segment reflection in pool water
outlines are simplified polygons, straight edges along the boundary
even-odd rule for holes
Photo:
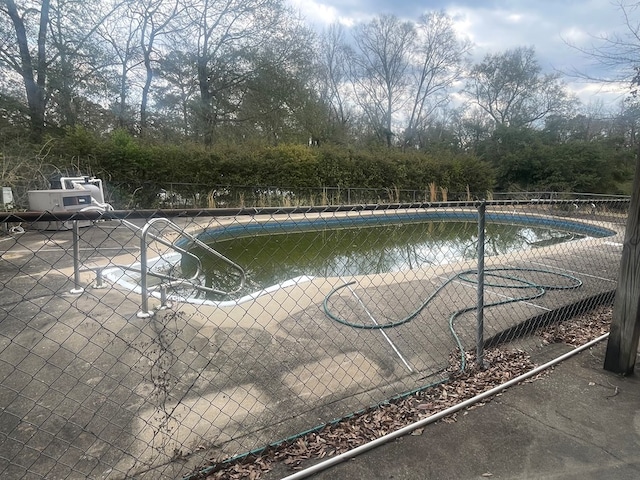
[[[477,246],[477,226],[476,222],[452,221],[427,221],[416,223],[401,223],[377,225],[364,224],[345,228],[321,228],[305,231],[271,232],[254,233],[227,238],[223,235],[209,242],[216,250],[243,267],[247,273],[246,289],[239,296],[301,276],[319,276],[324,277],[366,275],[409,270],[475,258]],[[497,255],[584,238],[585,235],[542,226],[487,223],[485,254]],[[195,249],[194,253],[202,259],[205,272],[204,285],[231,290],[238,279],[220,262]],[[183,270],[188,271],[189,265],[183,262]],[[211,297],[213,301],[223,297]]]

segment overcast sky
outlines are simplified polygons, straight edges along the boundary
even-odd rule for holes
[[[486,53],[495,53],[519,46],[531,46],[535,48],[538,60],[545,71],[571,71],[575,69],[582,72],[593,72],[593,60],[587,58],[567,45],[567,41],[586,48],[594,43],[594,36],[625,32],[624,19],[614,0],[407,0],[289,0],[305,17],[309,23],[316,25],[318,29],[333,22],[339,21],[347,25],[365,21],[381,14],[392,14],[407,20],[416,20],[420,14],[426,11],[443,10],[454,18],[458,31],[474,42],[473,61],[480,61]],[[603,101],[610,105],[620,100],[620,93],[609,93],[598,84],[590,84],[570,78],[565,78],[568,84],[584,103]],[[640,18],[640,10],[632,12]]]

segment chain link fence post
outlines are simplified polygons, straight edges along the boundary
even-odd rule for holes
[[[76,294],[80,294],[84,292],[84,288],[80,285],[80,267],[79,230],[79,224],[78,220],[73,220],[72,225],[72,242],[73,256],[74,278],[74,287],[69,293]]]
[[[147,266],[148,262],[147,255],[147,244],[146,233],[149,227],[149,223],[147,223],[140,232],[140,280],[141,302],[141,308],[137,315],[138,318],[149,318],[154,313],[149,310],[148,297],[149,294],[148,289],[148,273]]]
[[[478,206],[478,233],[477,256],[477,331],[476,354],[476,361],[478,366],[482,368],[483,364],[484,325],[484,266],[485,244],[485,225],[486,201],[482,200]]]

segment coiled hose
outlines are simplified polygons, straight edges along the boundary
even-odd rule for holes
[[[532,300],[543,296],[547,291],[556,290],[567,290],[579,288],[584,283],[578,278],[569,274],[556,272],[545,269],[509,267],[500,267],[498,268],[487,268],[484,272],[485,280],[484,285],[490,287],[516,289],[534,289],[533,293],[486,304],[483,306],[487,308],[516,302]],[[449,278],[442,284],[410,314],[402,318],[384,323],[368,324],[354,323],[348,321],[331,311],[329,304],[332,296],[342,289],[351,286],[357,282],[351,281],[334,288],[326,296],[323,302],[323,310],[329,318],[343,325],[358,329],[375,330],[395,328],[410,322],[426,309],[438,294],[443,291],[445,287],[455,281],[460,281],[477,285],[477,270],[465,270]],[[449,329],[461,356],[461,368],[463,371],[467,363],[461,341],[455,330],[454,323],[459,316],[465,313],[476,309],[476,305],[457,310],[449,317]],[[568,280],[568,284],[547,284],[537,283],[518,276],[519,272],[536,273],[561,277]]]

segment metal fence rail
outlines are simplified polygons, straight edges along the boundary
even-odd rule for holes
[[[516,340],[541,326],[613,300],[629,201],[592,198],[572,201],[536,200],[288,208],[0,214],[4,233],[0,234],[0,434],[0,477],[5,478],[176,478],[190,474],[208,462],[241,455],[393,398],[446,380],[445,371],[453,358],[465,360],[464,351],[475,351],[480,362],[485,345]]]

